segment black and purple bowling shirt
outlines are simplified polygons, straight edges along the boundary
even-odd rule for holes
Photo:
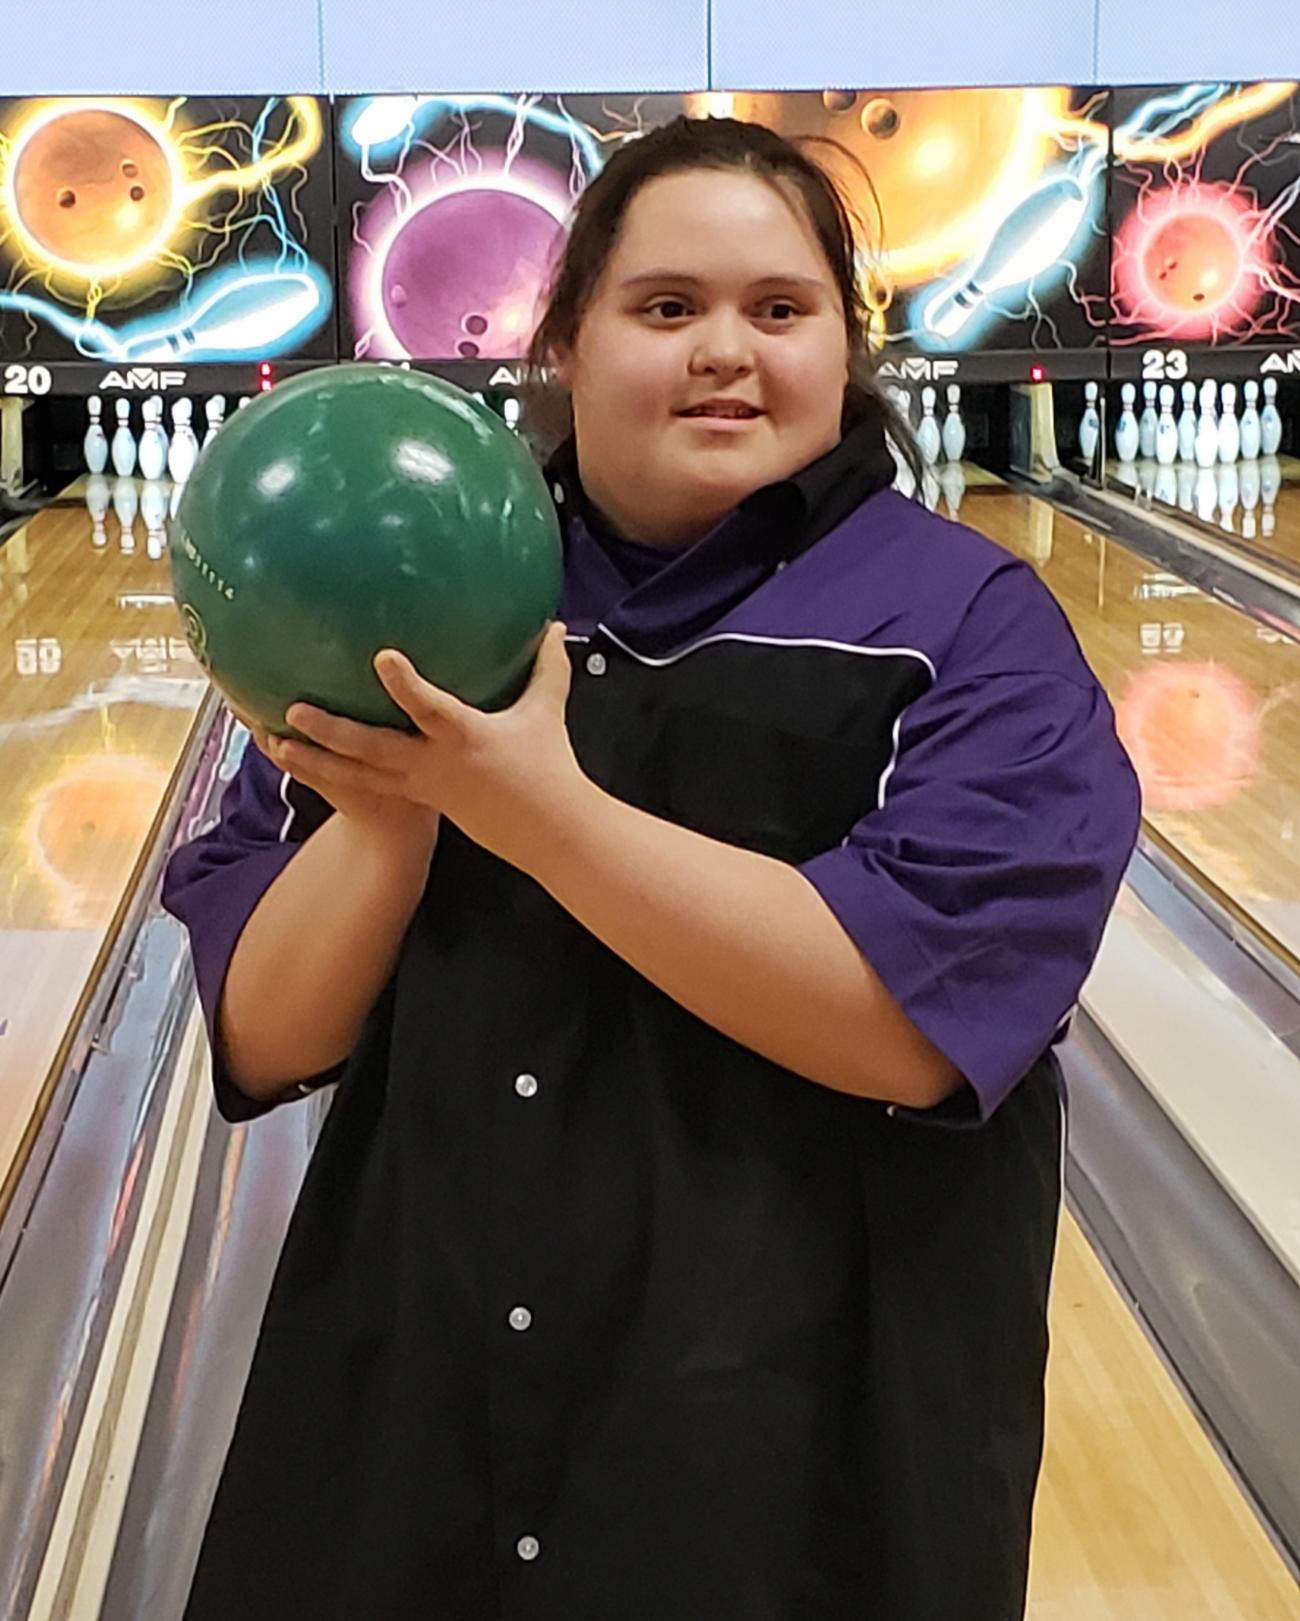
[[[1076,1002],[1137,834],[1139,793],[1108,704],[1061,611],[1028,564],[890,489],[894,468],[876,425],[861,421],[821,462],[752,497],[700,542],[668,555],[613,540],[583,499],[571,448],[549,466],[565,534],[564,618],[575,672],[567,719],[579,762],[609,792],[665,819],[799,867],[912,1020],[960,1068],[965,1086],[938,1111],[895,1109],[818,1087],[733,1042],[676,1004],[581,927],[541,887],[444,824],[425,893],[392,976],[346,1065],[304,1084],[338,1083],[286,1242],[190,1602],[188,1621],[435,1617],[466,1621],[1007,1621],[1022,1611],[1032,1498],[1041,1452],[1046,1302],[1059,1194],[1061,1111],[1053,1048]],[[189,929],[209,1029],[236,939],[261,895],[329,810],[250,747],[213,830],[174,855],[164,900]],[[257,1114],[216,1060],[218,1102],[232,1120]]]

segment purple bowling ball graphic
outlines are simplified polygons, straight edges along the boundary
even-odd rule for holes
[[[385,259],[381,280],[383,310],[391,331],[407,355],[416,358],[445,359],[512,358],[524,354],[538,313],[538,301],[563,238],[563,227],[544,207],[514,192],[475,189],[434,198],[399,225]]]

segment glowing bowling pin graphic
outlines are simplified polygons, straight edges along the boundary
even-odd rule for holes
[[[1063,173],[1025,198],[1007,215],[964,284],[941,290],[921,315],[923,327],[940,338],[952,339],[994,292],[1026,283],[1064,257],[1086,213],[1089,198],[1078,178]]]

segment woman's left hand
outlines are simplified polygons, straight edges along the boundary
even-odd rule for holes
[[[567,732],[565,710],[572,677],[563,624],[554,622],[541,643],[528,686],[512,707],[492,713],[483,712],[425,681],[404,654],[385,650],[375,658],[375,670],[386,690],[417,727],[414,734],[354,722],[304,704],[291,706],[285,720],[312,742],[278,739],[270,743],[272,761],[295,778],[329,799],[331,790],[397,795],[445,814],[464,834],[500,858],[524,870],[572,816],[579,814],[589,782],[578,763]]]

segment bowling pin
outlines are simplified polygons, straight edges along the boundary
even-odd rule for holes
[[[238,405],[238,409],[241,410],[252,404],[252,396],[245,396],[240,398]]]
[[[949,384],[946,391],[947,412],[942,431],[942,443],[944,454],[949,462],[960,463],[963,457],[966,443],[966,430],[960,410],[961,388],[956,384]]]
[[[1194,383],[1189,381],[1183,383],[1181,388],[1182,410],[1178,423],[1178,456],[1180,461],[1189,463],[1194,460],[1197,423],[1196,412],[1196,392]]]
[[[144,483],[140,492],[140,511],[146,530],[146,550],[150,558],[157,559],[163,556],[166,544],[166,524],[168,513],[168,494],[166,485],[159,480],[149,480]]]
[[[517,397],[507,394],[503,403],[503,414],[506,425],[512,431],[518,431],[522,410],[521,404]]]
[[[938,476],[949,511],[953,519],[958,519],[961,504],[966,488],[966,477],[964,468],[960,460],[955,459],[945,463],[939,470]]]
[[[1234,516],[1239,496],[1239,477],[1235,461],[1222,462],[1217,471],[1218,496],[1220,511],[1220,526],[1230,534],[1235,533],[1235,520]]]
[[[937,394],[933,387],[927,386],[922,389],[922,418],[917,435],[917,443],[926,467],[933,466],[938,460],[942,443],[941,432],[935,413]]]
[[[1218,501],[1218,488],[1214,462],[1203,464],[1199,463],[1195,489],[1195,503],[1197,516],[1208,525],[1213,523]]]
[[[109,447],[102,423],[102,399],[98,396],[90,396],[87,401],[89,422],[83,443],[84,458],[88,472],[92,474],[102,474],[108,462]]]
[[[1260,417],[1261,427],[1261,451],[1264,456],[1271,457],[1276,456],[1281,444],[1283,424],[1276,404],[1278,391],[1277,379],[1273,377],[1264,379],[1263,391],[1265,403]]]
[[[1136,458],[1140,444],[1140,434],[1138,421],[1134,411],[1136,388],[1132,383],[1125,383],[1121,390],[1122,409],[1116,425],[1115,436],[1115,445],[1117,456],[1122,463],[1131,463]]]
[[[1179,443],[1179,429],[1173,413],[1175,395],[1173,387],[1165,383],[1159,390],[1160,411],[1155,434],[1155,457],[1160,466],[1170,466],[1178,459]]]
[[[1258,407],[1259,385],[1253,378],[1244,384],[1244,407],[1240,420],[1240,447],[1242,459],[1253,462],[1259,455],[1261,450],[1261,425]]]
[[[128,477],[134,472],[137,456],[135,440],[130,427],[130,401],[120,397],[115,405],[117,424],[111,443],[112,466],[119,477]]]
[[[1080,422],[1078,439],[1080,452],[1090,470],[1094,460],[1100,432],[1100,420],[1098,408],[1099,385],[1094,381],[1088,381],[1085,386],[1085,408]]]
[[[1180,461],[1177,467],[1177,497],[1178,507],[1183,511],[1189,513],[1193,511],[1193,501],[1197,472],[1193,463],[1188,461]]]
[[[1138,486],[1140,493],[1150,499],[1154,493],[1158,464],[1152,459],[1142,459],[1136,463],[1138,479]]]
[[[120,475],[114,482],[112,492],[112,503],[121,528],[120,547],[123,553],[132,554],[136,548],[134,525],[139,506],[139,497],[134,478]]]
[[[172,408],[173,430],[167,465],[174,483],[181,485],[187,481],[197,459],[199,446],[192,427],[192,401],[183,398],[176,401]]]
[[[1218,458],[1218,432],[1215,409],[1216,386],[1212,380],[1202,383],[1200,394],[1200,409],[1195,442],[1195,457],[1198,467],[1204,470],[1214,466]]]
[[[1158,463],[1154,491],[1154,499],[1170,507],[1176,506],[1178,490],[1176,465],[1168,463]]]
[[[203,441],[203,449],[216,437],[224,422],[226,403],[224,396],[216,395],[208,399],[205,406],[205,414],[207,427]]]
[[[1158,415],[1156,408],[1157,386],[1154,381],[1147,381],[1143,385],[1144,408],[1139,423],[1139,454],[1144,459],[1151,459],[1155,458]]]
[[[103,549],[107,544],[105,521],[110,502],[111,492],[110,482],[100,473],[92,473],[88,479],[85,490],[85,502],[92,524],[92,545],[97,550]]]
[[[1241,534],[1244,539],[1254,540],[1257,530],[1256,509],[1260,500],[1261,488],[1261,478],[1258,459],[1251,459],[1242,461],[1240,472],[1239,491],[1243,510]]]
[[[139,446],[139,464],[142,477],[147,481],[160,479],[166,473],[168,460],[168,444],[166,432],[162,425],[163,403],[161,397],[155,396],[145,401],[142,411],[144,427]]]
[[[887,444],[895,461],[897,471],[893,487],[905,496],[909,497],[915,492],[915,480],[910,468],[900,453],[893,439],[887,434]],[[910,426],[910,397],[905,389],[898,387],[890,387],[887,392],[889,398],[899,416]]]
[[[1221,464],[1235,464],[1240,451],[1240,426],[1236,413],[1236,386],[1230,382],[1223,385],[1221,396],[1221,409],[1218,426],[1218,457]]]
[[[921,494],[924,505],[932,512],[937,511],[941,493],[941,486],[937,475],[936,464],[925,463],[923,470],[923,481]]]
[[[1275,529],[1275,515],[1274,508],[1281,485],[1281,473],[1280,464],[1276,456],[1270,454],[1262,456],[1259,462],[1261,508],[1260,525],[1262,537],[1271,537]]]

